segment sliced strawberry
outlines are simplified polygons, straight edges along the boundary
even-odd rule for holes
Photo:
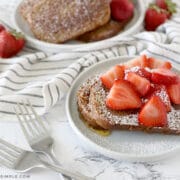
[[[113,110],[122,110],[133,109],[140,108],[142,104],[141,100],[137,93],[136,92],[133,88],[133,87],[128,81],[124,80],[116,80],[113,85],[107,97],[106,102],[107,107],[108,107]]]
[[[155,83],[158,84],[162,84],[167,85],[174,84],[178,82],[178,78],[177,74],[176,74],[173,72],[167,69],[161,68],[157,68],[159,69],[153,69],[152,72],[151,80]]]
[[[167,86],[167,90],[172,103],[179,105],[180,105],[180,80],[178,83]]]
[[[161,99],[164,104],[166,108],[167,112],[171,111],[171,104],[169,96],[165,85],[163,85],[155,84],[153,88],[150,89],[151,93],[148,93],[148,99],[149,99],[153,96],[157,96]]]
[[[150,81],[145,78],[140,76],[135,73],[131,72],[129,72],[126,77],[126,81],[127,80],[132,84],[133,84],[137,92],[142,96],[143,96],[149,91],[150,87]]]
[[[150,98],[154,92],[155,90],[155,85],[151,83],[150,88],[148,92],[145,96],[144,98],[146,99],[150,99]]]
[[[165,61],[151,57],[149,59],[148,57],[149,64],[149,68],[153,69],[158,68],[162,68],[171,69],[172,67],[171,63],[167,61]]]
[[[150,100],[144,105],[139,114],[138,117],[139,124],[148,127],[163,127],[167,125],[167,114],[166,109],[163,102],[161,100],[158,96],[152,96]]]
[[[151,72],[144,68],[137,66],[133,67],[132,67],[128,69],[125,69],[125,76],[130,72],[136,73],[136,74],[149,80],[151,79]]]
[[[129,61],[124,64],[126,69],[137,66],[145,68],[143,67],[149,67],[149,62],[147,57],[145,56],[147,55],[142,55]]]
[[[107,88],[109,89],[111,88],[113,84],[116,79],[123,79],[124,77],[124,66],[118,65],[117,65],[113,67],[100,77],[101,80],[103,85]]]

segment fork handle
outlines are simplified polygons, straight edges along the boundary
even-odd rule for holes
[[[84,175],[79,174],[72,172],[69,171],[60,166],[52,164],[49,163],[41,159],[40,158],[40,162],[44,165],[50,169],[51,169],[57,172],[62,174],[63,175],[71,178],[75,180],[96,180],[93,178],[91,178]]]
[[[36,149],[36,153],[46,155],[44,156],[48,157],[49,160],[51,160],[51,162],[56,164],[57,165],[62,165],[60,163],[55,156],[51,150],[47,149],[42,151],[37,151]]]
[[[80,174],[74,173],[70,171],[66,170],[63,168],[62,168],[60,163],[56,158],[52,151],[52,149],[50,150],[51,149],[47,149],[44,151],[36,151],[36,153],[45,155],[45,156],[49,158],[53,164],[49,163],[45,161],[40,158],[40,162],[41,160],[43,164],[47,167],[57,172],[58,172],[67,177],[73,178],[75,180],[93,180],[93,178],[90,178],[86,176]]]
[[[66,170],[63,168],[62,167],[60,163],[55,156],[52,150],[53,149],[47,149],[43,151],[36,151],[36,153],[45,155],[45,156],[49,158],[53,164],[49,163],[45,161],[40,158],[40,161],[47,167],[55,171],[60,173],[65,176],[72,178],[75,180],[94,180],[94,179],[80,174],[74,173],[70,171]]]

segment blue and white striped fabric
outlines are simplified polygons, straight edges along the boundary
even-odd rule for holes
[[[67,92],[73,81],[83,69],[96,63],[113,57],[117,57],[126,55],[130,56],[134,55],[145,54],[149,56],[154,56],[165,60],[169,60],[173,63],[175,63],[180,66],[180,7],[177,14],[170,20],[158,28],[157,32],[142,32],[122,40],[117,40],[100,47],[94,47],[94,49],[89,49],[86,47],[83,49],[77,50],[74,52],[54,54],[48,54],[44,52],[38,52],[30,48],[26,47],[17,57],[9,59],[0,59],[0,119],[10,119],[14,118],[14,112],[13,108],[16,103],[29,98],[39,114],[43,114],[51,108],[61,100]],[[3,0],[0,6],[0,19],[5,18],[6,22],[8,21],[7,16],[11,11],[16,0],[5,1]],[[176,0],[179,8],[180,2]]]

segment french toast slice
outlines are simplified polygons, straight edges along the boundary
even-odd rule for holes
[[[93,86],[94,82],[96,82],[96,81],[95,77],[93,80],[88,79],[79,89],[77,93],[77,97],[78,109],[80,113],[80,117],[84,119],[87,123],[93,127],[98,129],[99,128],[103,128],[101,127],[96,123],[97,117],[95,113],[93,112],[92,107],[90,104],[89,99],[90,101],[90,91]]]
[[[81,41],[87,42],[91,42],[103,40],[114,36],[116,35],[123,30],[128,21],[120,22],[115,21],[111,19],[108,23],[92,31],[86,33],[78,37],[77,39]]]
[[[116,35],[123,30],[125,26],[128,23],[129,19],[128,21],[120,22],[115,21],[111,19],[108,23],[96,29],[86,33],[78,37],[77,39],[84,42],[92,42],[106,39],[112,37]]]
[[[145,131],[151,133],[155,133],[176,134],[180,134],[180,112],[179,107],[173,106],[171,112],[168,113],[168,123],[166,127],[146,127],[138,123],[138,113],[136,110],[130,111],[131,110],[125,111],[117,111],[111,110],[106,106],[105,101],[108,91],[102,84],[98,77],[94,77],[96,78],[91,78],[84,82],[79,89],[77,95],[77,101],[79,112],[80,114],[86,122],[95,128],[109,129],[107,130],[117,129],[133,131]],[[84,99],[86,100],[84,104]]]
[[[88,0],[84,1],[80,0],[38,0],[40,1],[32,0],[24,0],[20,6],[20,12],[24,18],[25,18],[36,38],[45,41],[53,43],[62,43],[69,40],[73,39],[85,33],[105,24],[109,21],[110,17],[110,9],[109,0],[100,0],[96,1]],[[29,4],[29,6],[26,5]]]

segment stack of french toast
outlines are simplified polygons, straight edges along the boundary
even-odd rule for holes
[[[90,0],[37,0],[23,0],[20,6],[20,13],[25,20],[27,22],[35,37],[40,40],[52,43],[63,43],[67,41],[76,39],[81,41],[88,42],[96,41],[106,39],[118,34],[132,17],[125,20],[121,22],[116,20],[112,19],[111,14],[110,0],[100,0],[96,1]]]

